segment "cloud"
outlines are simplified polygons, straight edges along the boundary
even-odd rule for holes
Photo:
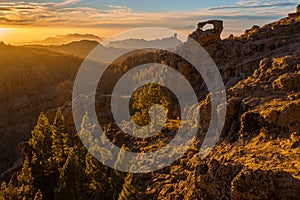
[[[287,15],[291,10],[289,7],[277,7],[273,9],[267,9],[262,5],[277,5],[272,1],[260,1],[252,0],[241,2],[237,2],[234,6],[247,7],[250,8],[241,10],[237,9],[203,9],[194,11],[162,12],[147,12],[137,11],[125,6],[114,5],[110,5],[103,9],[99,9],[86,6],[72,6],[70,5],[80,1],[76,0],[68,0],[60,3],[48,2],[0,2],[0,24],[7,25],[28,25],[42,27],[75,27],[89,29],[93,28],[98,29],[125,29],[143,27],[177,27],[173,29],[185,30],[189,32],[201,21],[212,19],[220,19],[225,21],[225,31],[229,31],[234,30],[234,33],[242,33],[246,28],[250,28],[254,24],[264,24],[275,20]]]
[[[174,27],[170,29],[179,29],[192,30],[196,29],[196,25],[186,25],[188,26]]]
[[[32,2],[0,2],[0,23],[3,23],[7,25],[26,25],[30,24],[40,26],[50,26],[69,25],[73,26],[92,25],[101,21],[106,21],[106,23],[111,21],[107,19],[118,20],[122,20],[123,17],[128,15],[133,12],[130,8],[123,6],[110,6],[106,9],[97,9],[89,7],[70,7],[70,5],[80,1],[78,0],[68,0],[60,3],[46,2],[42,3]]]
[[[245,9],[257,8],[261,8],[280,7],[288,7],[297,5],[298,4],[294,1],[292,2],[288,2],[270,1],[266,1],[248,0],[250,1],[237,2],[236,4],[232,5],[221,6],[208,8],[206,9],[211,10],[215,10],[234,9]]]
[[[109,5],[108,8],[113,9],[128,9],[128,7],[126,6],[113,5]]]
[[[60,3],[56,3],[55,6],[56,7],[64,7],[70,5],[75,4],[81,1],[79,0],[66,0]]]
[[[11,9],[7,7],[0,7],[0,11],[10,11]]]
[[[210,19],[241,20],[269,20],[279,18],[287,14],[289,10],[281,9],[274,9],[267,11],[264,6],[278,5],[278,2],[269,1],[247,0],[249,1],[238,2],[233,6],[224,6],[216,8],[203,9],[198,11],[180,12],[166,12],[162,13],[156,12],[149,12],[135,11],[128,7],[117,5],[110,5],[105,9],[99,9],[90,7],[76,6],[70,6],[70,5],[80,1],[78,0],[67,0],[60,3],[48,2],[0,2],[0,22],[9,25],[25,25],[30,24],[38,26],[57,26],[104,27],[114,27],[119,26],[130,27],[153,26],[178,27],[184,27],[187,29],[191,29],[191,27],[186,27],[189,24],[196,24],[200,21]],[[243,10],[242,13],[239,9],[225,10],[232,7],[237,8],[251,7],[256,9]]]

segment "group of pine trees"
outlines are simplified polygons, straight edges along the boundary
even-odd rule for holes
[[[88,140],[94,140],[88,130],[90,126],[87,115],[83,119],[81,130],[78,134],[69,134],[65,128],[63,115],[60,109],[57,112],[52,124],[43,113],[40,114],[37,124],[31,134],[31,137],[28,143],[30,151],[23,160],[23,165],[21,170],[13,175],[9,182],[2,181],[0,192],[0,200],[50,200],[55,199],[59,200],[108,199],[117,199],[121,200],[126,199],[135,199],[135,195],[141,189],[137,174],[130,174],[123,173],[108,167],[100,162],[90,154],[83,144],[79,137],[80,133],[89,135]],[[133,118],[136,123],[141,125],[145,125],[149,123],[149,109],[155,104],[160,104],[167,108],[167,103],[160,92],[160,87],[155,84],[151,84],[140,89],[142,90],[134,95],[135,101],[132,106],[133,112]],[[121,151],[116,157],[115,166],[121,163],[123,158]],[[92,151],[101,151],[100,146],[88,150]],[[154,117],[154,121],[158,120],[156,116],[161,116],[157,112]],[[112,152],[100,152],[108,155]]]
[[[51,199],[64,200],[68,199],[72,200],[95,199],[125,199],[128,192],[129,196],[134,190],[127,192],[131,187],[128,187],[132,180],[124,173],[119,172],[104,165],[92,156],[86,149],[79,138],[78,134],[74,135],[67,133],[64,124],[64,119],[61,111],[59,109],[52,125],[43,113],[40,114],[37,124],[32,132],[32,136],[29,142],[31,153],[24,158],[22,170],[12,176],[9,182],[2,181],[0,192],[0,200],[34,200]],[[122,185],[126,186],[124,190]]]

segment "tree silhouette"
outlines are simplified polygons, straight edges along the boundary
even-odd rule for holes
[[[18,196],[24,199],[33,199],[35,195],[36,189],[34,185],[33,186],[34,180],[34,178],[31,170],[30,163],[28,158],[27,157],[24,161],[22,170],[20,174],[17,178],[19,186],[18,189]]]
[[[60,109],[58,109],[54,120],[53,127],[52,142],[53,140],[52,147],[53,157],[56,167],[61,168],[66,160],[67,153],[68,149],[68,134],[65,128],[64,123],[64,118]]]
[[[34,200],[42,200],[43,199],[42,194],[40,188],[35,195]]]
[[[85,167],[83,164],[82,160],[80,160],[80,157],[76,154],[78,153],[78,149],[73,149],[69,151],[67,160],[63,167],[58,181],[58,185],[55,190],[55,199],[67,199],[82,200],[86,198],[86,196],[88,189],[87,182],[87,178],[85,172]]]

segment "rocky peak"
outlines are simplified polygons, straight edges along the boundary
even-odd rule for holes
[[[290,18],[300,17],[300,3],[296,8],[296,12],[294,13],[289,13],[288,16]]]
[[[223,21],[221,20],[208,20],[210,21],[201,22],[199,23],[197,29],[189,36],[198,42],[202,45],[205,46],[211,43],[213,43],[221,40],[221,38],[220,37],[223,30]],[[213,28],[212,29],[204,30],[202,29],[208,24],[212,24],[213,26]]]

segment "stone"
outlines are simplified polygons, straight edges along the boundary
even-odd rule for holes
[[[296,8],[296,13],[290,13],[288,14],[289,18],[293,18],[298,17],[300,16],[300,3]]]
[[[211,21],[200,22],[198,25],[197,30],[193,32],[190,36],[190,37],[198,42],[202,45],[204,46],[209,44],[212,43],[220,41],[221,39],[220,37],[223,30],[223,21],[219,20],[209,20]],[[212,29],[204,30],[203,29],[206,24],[212,24],[213,26],[213,28]]]
[[[300,88],[300,73],[293,73],[289,72],[282,75],[275,80],[272,85],[274,90],[276,89],[283,90],[289,92],[291,92]]]

